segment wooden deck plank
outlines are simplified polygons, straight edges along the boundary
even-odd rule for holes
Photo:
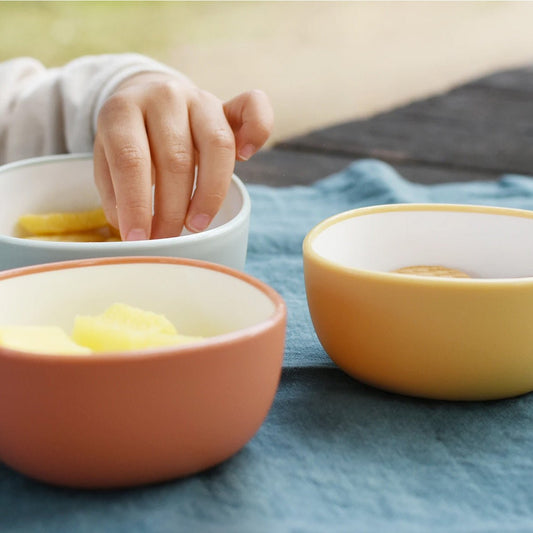
[[[473,81],[450,91],[370,118],[340,124],[281,142],[271,149],[262,151],[248,162],[236,164],[236,172],[248,183],[265,183],[276,186],[307,184],[338,171],[357,159],[372,157],[387,161],[409,180],[420,183],[431,183],[494,179],[505,172],[533,174],[533,65],[525,68],[500,72]]]
[[[364,120],[348,122],[313,132],[277,144],[275,149],[328,154],[350,158],[369,157],[381,158],[393,163],[431,165],[464,171],[495,174],[504,172],[533,173],[533,97],[518,84],[526,78],[525,87],[533,86],[533,74],[528,71],[526,77],[522,70],[514,75],[506,72],[506,77],[484,79],[431,98],[415,102],[407,106]],[[516,85],[511,84],[514,78]]]
[[[523,68],[512,69],[501,71],[473,81],[466,85],[482,86],[509,90],[515,92],[533,94],[533,66],[527,66]]]
[[[271,149],[263,151],[247,162],[237,163],[235,172],[246,184],[267,184],[271,186],[281,186],[306,185],[343,169],[356,159],[350,157],[308,153],[299,151]],[[488,180],[497,178],[500,173],[488,171],[474,171],[435,166],[436,165],[400,163],[390,161],[393,167],[404,177],[410,181],[427,184],[459,181]]]

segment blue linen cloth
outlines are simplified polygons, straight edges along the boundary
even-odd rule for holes
[[[152,486],[112,491],[84,491],[56,488],[34,482],[0,464],[0,532],[84,533],[103,532],[279,533],[406,532],[533,532],[533,453],[533,394],[501,401],[465,403],[422,400],[384,392],[357,382],[338,370],[323,351],[313,331],[306,304],[302,268],[301,245],[305,234],[320,220],[344,210],[376,204],[414,202],[468,203],[533,209],[533,178],[508,174],[497,181],[420,185],[407,182],[391,167],[375,160],[362,160],[312,185],[282,188],[248,185],[253,205],[247,271],[278,289],[287,302],[289,314],[288,331],[284,368],[275,402],[261,429],[242,451],[222,465],[188,478]]]

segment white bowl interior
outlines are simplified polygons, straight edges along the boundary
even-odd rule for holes
[[[389,272],[402,267],[417,265],[440,265],[461,270],[475,278],[512,278],[533,276],[533,217],[511,216],[508,211],[470,212],[451,210],[407,210],[371,213],[344,219],[326,228],[312,241],[312,248],[320,256],[345,267],[384,272]]]
[[[93,162],[91,157],[67,156],[53,157],[30,160],[22,164],[10,164],[0,168],[0,196],[2,200],[2,210],[0,210],[0,235],[15,237],[22,236],[16,224],[20,215],[28,213],[42,213],[58,211],[71,211],[91,209],[100,205],[99,195],[93,179]],[[220,210],[208,228],[216,228],[231,220],[241,211],[243,204],[243,196],[234,179]],[[188,234],[187,229],[181,234]]]
[[[258,324],[273,316],[275,305],[268,295],[250,283],[221,271],[187,265],[181,265],[154,262],[107,264],[44,271],[0,280],[0,325],[54,325],[62,327],[69,334],[72,330],[74,318],[77,314],[99,314],[112,304],[118,302],[138,307],[145,310],[164,314],[175,326],[179,333],[190,335],[210,336],[223,334]]]

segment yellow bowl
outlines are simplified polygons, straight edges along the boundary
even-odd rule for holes
[[[482,400],[509,397],[533,391],[533,211],[492,207],[451,205],[399,204],[358,209],[342,213],[321,222],[306,235],[303,247],[305,284],[310,312],[319,340],[333,361],[347,373],[360,380],[391,391],[429,398],[456,400]],[[470,278],[443,278],[394,273],[396,269],[413,265],[440,265],[465,272]]]

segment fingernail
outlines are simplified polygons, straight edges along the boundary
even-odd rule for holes
[[[207,214],[195,214],[190,220],[188,225],[190,230],[197,232],[200,232],[204,230],[209,226],[211,219]]]
[[[126,241],[130,241],[147,240],[147,235],[145,231],[143,229],[139,228],[135,228],[131,230],[130,230],[127,235],[126,237]]]
[[[247,160],[255,153],[256,149],[254,145],[250,144],[246,144],[240,149],[238,154],[240,159],[245,161]]]

